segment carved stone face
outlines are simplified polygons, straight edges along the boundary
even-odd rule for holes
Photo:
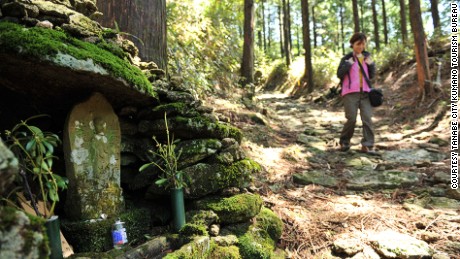
[[[106,131],[106,124],[103,120],[99,118],[95,118],[94,121],[94,125],[96,134],[103,133]]]

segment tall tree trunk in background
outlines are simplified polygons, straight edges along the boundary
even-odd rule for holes
[[[310,38],[309,15],[309,4],[308,0],[301,0],[302,23],[303,29],[303,43],[305,51],[305,70],[303,78],[306,83],[306,87],[307,93],[312,93],[314,85],[313,84],[313,74],[312,61],[311,42]],[[305,90],[304,90],[299,93],[303,94]],[[305,86],[302,87],[305,89]]]
[[[243,78],[243,86],[253,82],[254,66],[254,15],[255,11],[254,0],[244,0],[244,35],[243,56],[241,70],[241,74]]]
[[[438,0],[431,0],[431,10],[433,22],[433,25],[435,30],[439,30],[441,25],[440,24],[440,18],[438,8]]]
[[[120,0],[107,0],[103,1],[97,1],[97,7],[104,15],[97,20],[102,26],[110,28],[116,28],[116,23],[121,31],[128,33],[134,36],[125,36],[135,43],[139,50],[139,56],[144,60],[154,61],[160,69],[167,71],[167,40],[166,17],[166,0],[148,1]]]
[[[281,57],[283,58],[285,53],[284,52],[284,42],[285,42],[283,38],[284,36],[283,29],[282,6],[281,1],[278,5],[278,13],[279,23],[279,27],[280,35],[279,33],[280,39],[280,49]]]
[[[264,0],[261,1],[262,21],[263,39],[263,47],[264,53],[267,53],[267,42],[266,40],[267,36],[266,32],[265,15],[265,9]]]
[[[296,36],[297,40],[296,44],[297,50],[297,56],[300,56],[301,55],[300,42],[301,41],[300,36],[300,30],[298,25],[296,28]]]
[[[387,20],[387,15],[385,7],[385,0],[383,0],[381,1],[382,5],[383,23],[384,32],[383,30],[384,36],[384,42],[386,46],[388,43],[388,37]]]
[[[344,8],[343,3],[341,0],[339,5],[340,21],[340,32],[341,44],[342,54],[345,55],[345,48],[344,43],[345,45],[344,26]]]
[[[359,21],[360,19],[361,32],[366,33],[366,29],[364,21],[364,0],[360,0],[358,4],[359,4],[360,12],[360,16]]]
[[[291,58],[291,47],[289,39],[290,38],[289,23],[288,19],[289,19],[287,3],[286,4],[286,0],[282,0],[283,6],[283,23],[284,43],[284,53],[286,60],[286,66],[289,67],[290,67],[292,61]]]
[[[268,39],[267,45],[269,51],[271,47],[272,32],[271,21],[272,21],[271,17],[271,12],[268,12],[268,18],[267,16],[268,22],[268,34],[267,41]]]
[[[419,0],[409,0],[410,21],[414,38],[416,59],[417,63],[417,68],[418,84],[420,89],[420,93],[421,101],[423,102],[426,96],[431,95],[432,91],[429,63],[427,51],[427,47],[425,35],[421,13],[420,2]]]
[[[312,6],[312,15],[313,31],[313,38],[314,48],[318,47],[317,46],[317,32],[315,10],[316,4]]]
[[[291,15],[290,0],[287,0],[286,5],[287,3],[287,13],[288,29],[289,43],[290,49],[290,53],[291,55],[292,45],[293,47],[292,38]]]
[[[400,17],[401,35],[403,44],[406,45],[408,42],[407,22],[406,15],[406,7],[405,0],[399,0],[400,6]]]
[[[377,17],[376,4],[376,0],[372,0],[372,11],[373,15],[374,31],[374,40],[376,47],[377,50],[381,49],[380,48],[379,29],[379,26]]]
[[[358,4],[357,0],[352,0],[353,12],[354,30],[354,32],[360,32],[361,30],[359,21],[359,17]],[[342,5],[342,2],[341,3]]]

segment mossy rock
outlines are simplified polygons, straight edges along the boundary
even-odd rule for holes
[[[0,207],[0,242],[1,246],[0,253],[0,258],[30,258],[35,259],[48,257],[50,251],[46,234],[45,227],[44,229],[45,219],[26,214],[23,212],[10,207]]]
[[[197,237],[189,243],[182,246],[180,249],[166,255],[163,259],[204,259],[209,258],[209,254],[211,251],[211,242],[209,237]]]
[[[209,258],[228,259],[240,259],[242,258],[240,254],[239,248],[236,246],[227,246],[229,247],[216,246],[212,251],[209,257]]]
[[[109,75],[115,78],[119,78],[142,92],[148,93],[153,96],[157,96],[151,84],[139,68],[132,65],[127,61],[102,48],[94,44],[82,41],[68,35],[62,31],[36,27],[28,28],[14,23],[6,22],[0,22],[0,53],[11,54],[15,54],[30,59],[36,59],[45,62],[49,62],[59,66],[66,67],[77,70]]]
[[[221,149],[222,145],[220,141],[216,139],[195,139],[193,140],[183,141],[178,143],[176,150],[180,150],[180,158],[178,166],[180,169],[195,164],[200,161],[214,154]]]
[[[176,116],[177,117],[168,118],[168,126],[170,131],[174,133],[174,136],[178,139],[194,139],[198,136],[205,136],[209,138],[218,138],[216,139],[232,138],[241,143],[242,137],[242,133],[238,128],[219,122],[214,122],[204,116],[190,118],[186,117]],[[163,135],[166,130],[164,119],[152,121],[144,120],[139,123],[139,131],[144,134],[151,136]]]
[[[204,224],[187,223],[180,229],[179,233],[180,235],[188,237],[191,236],[208,236],[208,233]]]
[[[173,102],[175,103],[170,103],[159,105],[149,111],[145,112],[143,115],[144,118],[153,119],[158,118],[163,119],[166,112],[167,117],[181,116],[188,117],[194,117],[199,116],[199,113],[194,109],[190,106],[185,103],[181,102]]]
[[[247,194],[241,194],[226,198],[219,197],[215,197],[207,198],[193,202],[193,207],[204,210],[211,210],[215,212],[219,217],[221,224],[229,224],[243,222],[247,221],[256,216],[260,212],[263,202],[260,196],[258,195],[246,193]]]
[[[248,259],[259,258],[283,258],[284,253],[282,251],[276,250],[276,243],[282,234],[283,222],[270,209],[263,207],[252,223],[243,223],[230,225],[221,230],[221,234],[224,235],[235,234],[238,238],[238,245],[241,256]]]
[[[215,223],[218,221],[218,217],[216,213],[210,210],[190,210],[186,212],[186,222],[192,223],[195,224],[201,224],[206,226],[210,226],[210,225]]]
[[[242,258],[247,259],[268,259],[272,258],[275,247],[275,243],[270,237],[268,233],[262,229],[257,228],[252,226],[250,227],[248,232],[243,235],[239,237],[239,244],[238,244]]]
[[[249,159],[244,159],[229,166],[218,164],[208,164],[200,163],[186,168],[182,170],[189,179],[190,180],[185,190],[184,197],[187,198],[198,198],[203,197],[209,194],[215,193],[223,189],[230,187],[243,187],[251,183],[252,175],[260,172],[261,168],[259,164]],[[158,195],[166,195],[170,192],[152,183],[146,194],[146,198],[157,198]]]
[[[263,207],[259,214],[256,217],[255,223],[257,227],[263,229],[269,234],[270,238],[276,242],[281,236],[282,234],[284,224],[280,218],[271,210],[265,207]]]
[[[103,252],[112,249],[113,245],[111,232],[115,219],[108,219],[106,220],[71,222],[62,220],[61,225],[61,229],[69,242],[73,247],[75,252]],[[130,210],[120,215],[120,220],[125,223],[124,225],[126,229],[128,241],[129,242],[139,243],[145,240],[144,236],[148,231],[150,227],[150,213],[145,209],[139,209],[131,208]]]

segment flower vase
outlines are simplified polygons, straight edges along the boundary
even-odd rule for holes
[[[172,210],[173,216],[173,227],[175,231],[179,231],[185,224],[185,212],[184,203],[183,188],[173,188],[171,191]]]
[[[46,229],[46,233],[48,237],[50,249],[51,250],[50,259],[63,259],[63,255],[62,250],[60,234],[60,225],[58,216],[55,216],[55,215],[50,218],[46,220],[45,225]]]

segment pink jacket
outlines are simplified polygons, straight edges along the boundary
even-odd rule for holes
[[[346,60],[353,56],[349,54],[342,58],[338,73],[340,79],[342,77],[342,91],[341,95],[343,96],[347,94],[356,92],[360,92],[360,68],[356,56],[354,59],[355,61],[351,66]],[[363,68],[368,78],[371,79],[374,77],[375,71],[375,64],[368,65],[366,62],[362,62]],[[363,86],[363,92],[369,92],[370,88],[364,77],[362,78]],[[365,59],[369,57],[369,53],[364,53]]]

